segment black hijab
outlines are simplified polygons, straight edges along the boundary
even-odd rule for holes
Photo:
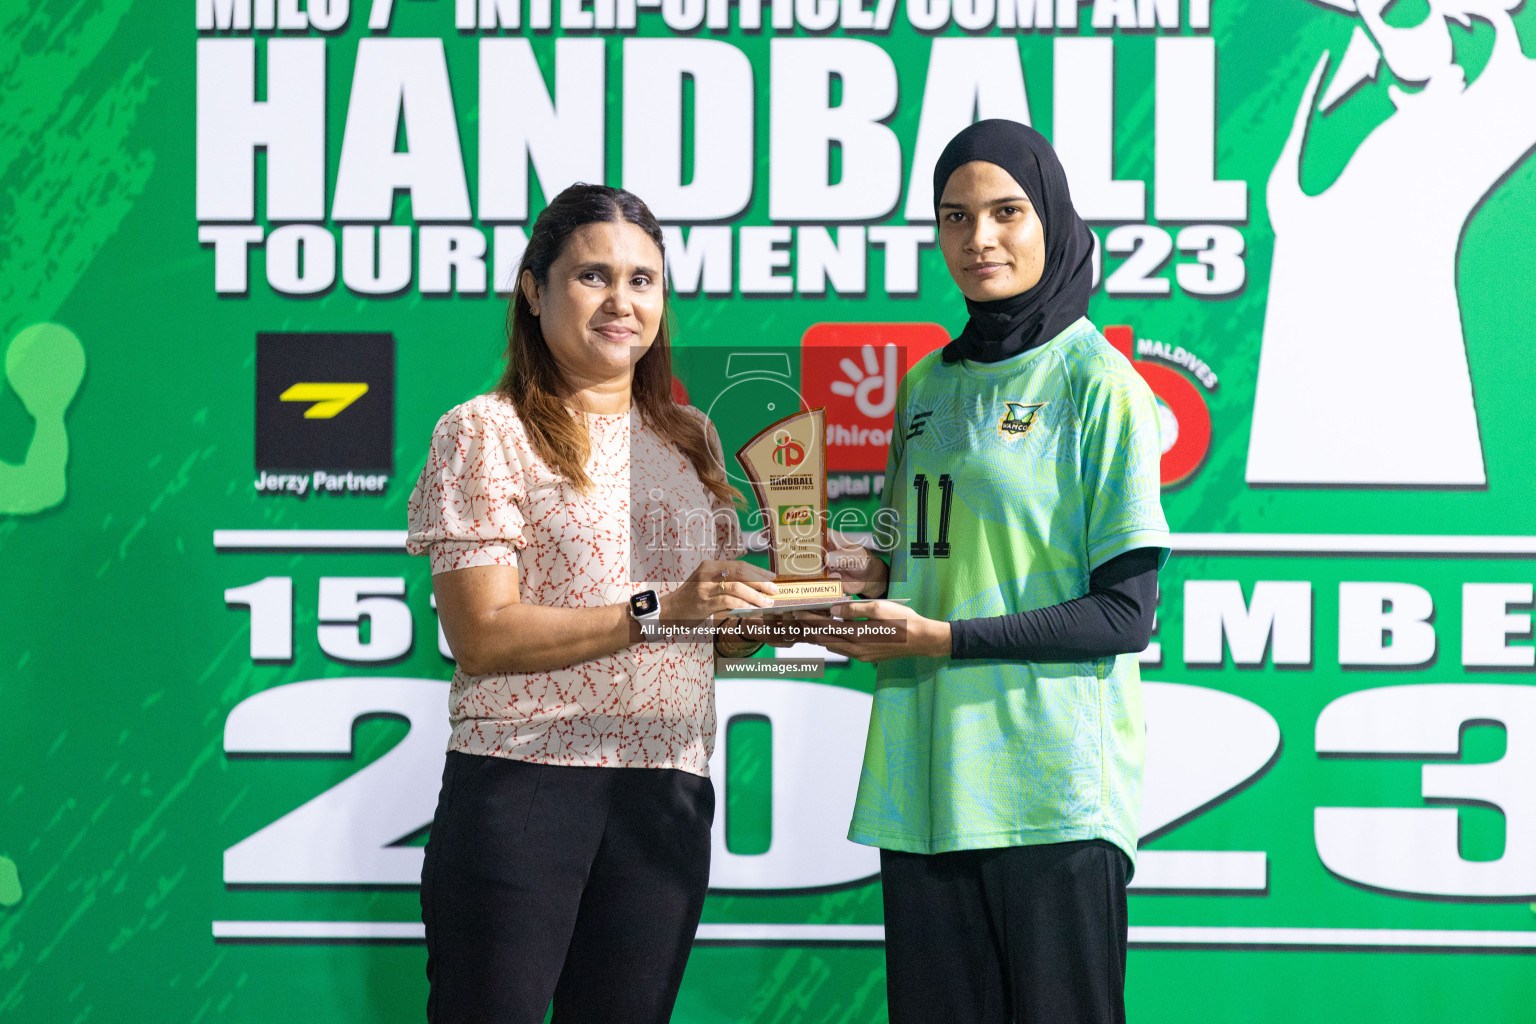
[[[1064,170],[1045,137],[1023,124],[1003,119],[988,119],[973,124],[952,138],[941,155],[934,169],[934,204],[937,217],[941,195],[951,175],[967,162],[982,161],[1000,166],[1021,185],[1043,224],[1045,243],[1044,269],[1039,283],[1019,295],[987,302],[965,301],[971,317],[961,334],[942,350],[945,363],[966,359],[981,362],[997,362],[1047,342],[1087,312],[1092,283],[1092,234],[1072,206]]]

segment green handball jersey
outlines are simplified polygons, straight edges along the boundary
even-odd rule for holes
[[[1134,548],[1170,546],[1161,506],[1159,420],[1152,394],[1132,365],[1084,318],[1047,343],[1001,363],[944,362],[936,351],[915,364],[901,385],[885,483],[887,541],[894,530],[890,593],[926,617],[945,621],[996,616],[1062,603],[1086,595],[1091,569]],[[859,843],[923,854],[1103,838],[1135,857],[1141,797],[1143,722],[1136,654],[1075,663],[905,658],[881,663],[850,838]]]

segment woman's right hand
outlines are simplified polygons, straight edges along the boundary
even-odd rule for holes
[[[773,605],[772,595],[777,592],[772,572],[743,561],[704,560],[684,584],[660,599],[662,621],[693,625],[728,610],[753,607],[766,608]]]

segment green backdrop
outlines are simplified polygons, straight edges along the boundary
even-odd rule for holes
[[[1026,116],[1064,149],[1074,192],[1101,241],[1104,278],[1090,313],[1128,345],[1165,405],[1165,508],[1177,538],[1148,655],[1149,795],[1159,812],[1132,901],[1128,1007],[1135,1021],[1517,1021],[1536,1003],[1536,713],[1531,620],[1536,564],[1536,357],[1536,15],[1516,0],[1013,2],[529,2],[48,2],[0,7],[0,567],[0,1017],[21,1021],[420,1020],[426,989],[412,869],[441,758],[443,680],[428,569],[401,549],[406,503],[436,418],[500,374],[504,305],[494,286],[547,193],[582,175],[637,187],[669,225],[678,338],[699,350],[795,349],[814,324],[963,323],[964,309],[923,229],[932,147],[974,116]],[[884,1020],[879,885],[838,840],[873,672],[833,662],[816,682],[724,680],[717,877],[674,1019],[690,1023]],[[371,388],[353,407],[316,421],[272,390],[352,371]],[[719,360],[696,352],[678,364],[695,403],[723,387]],[[307,335],[313,361],[288,366],[260,336]],[[231,856],[226,852],[322,793],[330,800]],[[809,359],[789,374],[808,395],[839,368]],[[893,337],[876,325],[838,332],[853,354]],[[306,477],[309,494],[259,492],[262,473]],[[354,351],[334,336],[388,336]]]

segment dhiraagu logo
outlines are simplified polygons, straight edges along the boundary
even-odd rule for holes
[[[780,506],[779,512],[780,524],[786,526],[810,525],[815,520],[815,512],[813,506],[809,505]]]

